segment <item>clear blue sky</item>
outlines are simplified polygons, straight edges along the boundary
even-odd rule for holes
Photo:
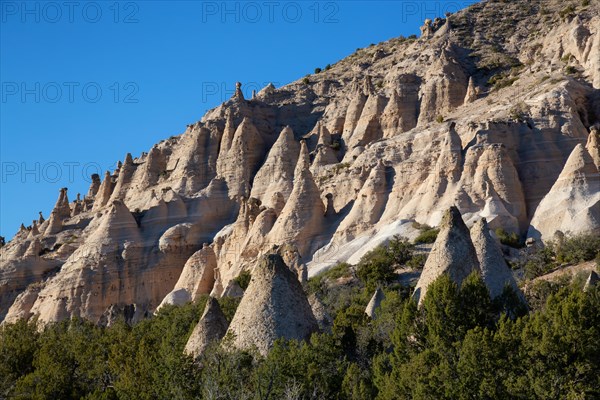
[[[360,48],[401,35],[418,34],[422,20],[462,9],[474,1],[205,1],[164,2],[160,1],[30,2],[0,0],[0,162],[0,234],[11,239],[21,223],[30,224],[40,210],[48,217],[61,187],[68,187],[70,199],[88,190],[90,174],[111,168],[129,152],[136,156],[164,138],[182,133],[186,125],[200,119],[205,112],[230,97],[236,81],[242,81],[246,94],[271,82],[278,87],[343,58]]]

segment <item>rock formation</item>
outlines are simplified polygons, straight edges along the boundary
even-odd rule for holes
[[[91,182],[86,197],[93,199],[96,195],[98,192],[101,185],[101,180],[99,175],[97,174],[92,174],[91,177]]]
[[[198,359],[210,344],[220,341],[226,334],[229,324],[219,305],[218,301],[214,297],[209,297],[206,304],[204,311],[199,321],[188,340],[184,352]]]
[[[194,253],[186,262],[175,286],[167,296],[163,300],[160,306],[167,304],[181,305],[187,302],[194,301],[201,295],[208,294],[212,291],[215,281],[215,270],[217,266],[216,257],[212,248],[205,244],[202,249]]]
[[[264,143],[262,138],[257,129],[249,118],[245,118],[242,122],[236,129],[229,149],[223,160],[224,169],[218,172],[225,180],[228,184],[230,196],[249,196],[251,187],[250,183],[257,171],[264,154]]]
[[[294,171],[300,150],[300,143],[295,140],[293,130],[289,127],[285,127],[280,134],[277,140],[271,148],[267,156],[265,161],[257,173],[254,178],[251,194],[251,197],[261,200],[262,204],[273,208],[278,212],[282,211],[277,204],[273,204],[274,194],[281,193],[284,203],[289,197],[293,188]]]
[[[528,236],[543,239],[551,238],[554,232],[559,231],[570,234],[575,234],[583,232],[600,232],[600,174],[592,156],[582,144],[578,144],[572,152],[567,161],[562,172],[548,193],[539,204],[531,221]]]
[[[317,322],[320,331],[326,332],[330,330],[333,324],[333,320],[327,311],[323,303],[316,295],[311,294],[308,299],[311,306],[312,312]]]
[[[279,245],[289,245],[298,258],[287,259],[297,282],[344,261],[355,263],[370,250],[397,234],[414,238],[413,222],[438,226],[447,208],[456,205],[468,226],[485,217],[491,229],[501,228],[542,245],[558,231],[568,234],[600,232],[600,195],[599,166],[600,10],[596,1],[577,9],[577,18],[557,19],[551,24],[539,16],[539,7],[521,7],[526,0],[507,2],[483,1],[447,17],[426,22],[421,39],[395,38],[360,50],[320,73],[277,88],[270,84],[250,99],[245,99],[239,83],[232,98],[208,111],[202,118],[135,157],[129,154],[102,177],[93,174],[87,194],[70,203],[64,189],[47,220],[37,218],[30,227],[24,227],[0,249],[0,318],[38,315],[41,324],[77,316],[106,325],[123,315],[130,322],[153,314],[160,304],[179,304],[210,292],[215,296],[240,293],[232,281],[243,271],[251,271],[257,259]],[[477,265],[468,234],[451,212],[426,266],[417,298],[423,295],[428,283],[441,273],[448,273],[458,282]],[[489,35],[491,14],[503,35]],[[461,244],[453,250],[447,242],[456,236]],[[544,4],[554,14],[563,6]]]
[[[502,294],[506,286],[510,286],[517,295],[522,295],[510,269],[506,263],[503,255],[497,243],[490,233],[487,222],[484,218],[477,221],[471,229],[471,238],[476,251],[479,262],[482,278],[489,290],[491,298],[496,298]]]
[[[387,198],[387,187],[385,167],[380,160],[372,169],[365,183],[359,192],[350,212],[338,227],[337,234],[347,239],[353,239],[357,231],[361,232],[375,225],[381,216],[384,210]]]
[[[584,291],[588,291],[595,287],[600,279],[597,273],[596,272],[592,270],[589,275],[584,285]]]
[[[381,288],[377,288],[367,306],[365,310],[365,312],[371,319],[375,319],[377,310],[380,307],[381,303],[385,298],[385,296]]]
[[[230,324],[228,332],[234,335],[233,344],[239,348],[251,349],[255,347],[261,354],[266,354],[277,338],[281,338],[303,340],[308,339],[310,335],[319,329],[309,303],[297,278],[284,263],[280,255],[270,254],[261,258],[252,272],[252,277],[249,285]]]
[[[271,242],[280,244],[287,243],[295,245],[299,250],[301,257],[305,258],[314,247],[323,231],[325,207],[320,197],[319,189],[315,183],[309,168],[309,156],[305,141],[303,142],[297,164],[295,168],[293,188],[289,198],[269,234]]]
[[[93,210],[97,210],[103,207],[107,204],[110,197],[114,188],[114,182],[112,181],[112,177],[107,170],[105,173],[104,179],[101,184],[96,194],[95,199],[93,206]]]
[[[425,298],[428,286],[440,276],[447,273],[454,282],[460,285],[462,282],[471,272],[480,270],[479,263],[476,252],[470,237],[470,233],[463,221],[459,210],[455,207],[452,207],[445,212],[439,227],[440,231],[426,262],[414,292],[413,297],[421,304]]]
[[[315,150],[316,154],[314,158],[313,162],[311,166],[311,172],[317,173],[319,169],[329,165],[337,163],[338,161],[335,151],[331,148],[332,142],[331,136],[327,128],[321,124],[317,125],[318,142]]]
[[[232,280],[231,280],[223,290],[222,297],[228,297],[239,298],[243,297],[244,291],[236,281]]]
[[[468,77],[460,63],[459,58],[455,53],[455,49],[451,48],[444,48],[441,52],[440,56],[427,72],[425,85],[423,89],[423,97],[421,103],[421,109],[419,119],[420,124],[433,121],[438,117],[444,115],[463,104],[466,97],[468,84]]]

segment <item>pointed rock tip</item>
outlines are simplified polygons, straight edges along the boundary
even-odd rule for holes
[[[587,292],[597,285],[600,278],[596,272],[597,271],[591,270],[586,281],[584,285],[583,292]]]
[[[286,125],[282,130],[280,134],[280,136],[283,136],[286,140],[293,139],[294,139],[294,133],[292,128],[288,125]]]
[[[376,317],[376,312],[379,307],[380,307],[381,303],[385,298],[385,296],[383,292],[379,286],[375,291],[368,304],[365,310],[365,312],[370,318],[375,319]]]
[[[578,143],[572,151],[567,160],[563,169],[563,173],[567,173],[579,170],[583,168],[586,168],[589,164],[593,164],[593,160],[590,154],[587,150],[582,143]]]
[[[261,273],[268,272],[275,274],[289,272],[289,269],[285,263],[281,255],[277,253],[278,247],[276,249],[274,248],[272,252],[261,257],[258,264],[257,272]]]
[[[241,82],[236,82],[236,87],[235,92],[233,96],[234,99],[239,100],[244,100],[244,96],[241,88],[242,86]]]
[[[476,220],[472,228],[475,232],[485,232],[489,231],[489,227],[487,221],[485,217]]]
[[[222,311],[220,305],[218,301],[215,297],[211,296],[208,297],[201,319],[202,317],[203,319],[206,315],[214,313],[218,313],[222,314]]]
[[[309,171],[310,163],[310,157],[305,139],[300,142],[300,151],[297,163],[295,170],[295,179],[300,176],[307,171]]]
[[[441,220],[440,227],[445,227],[462,226],[466,227],[462,218],[462,216],[459,210],[456,206],[452,206],[447,210],[446,210]]]
[[[125,212],[130,213],[130,211],[125,203],[122,199],[116,199],[112,201],[111,206],[111,212],[118,213]]]
[[[372,81],[371,76],[367,75],[366,75],[364,80],[364,84],[363,88],[364,94],[369,95],[374,93],[375,91],[375,89],[372,83]]]

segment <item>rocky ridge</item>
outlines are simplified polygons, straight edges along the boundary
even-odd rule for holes
[[[395,234],[406,234],[413,221],[434,226],[446,224],[448,238],[457,230],[470,242],[468,227],[485,217],[491,230],[499,228],[541,241],[551,239],[555,233],[600,232],[599,126],[600,113],[600,8],[595,1],[584,7],[577,1],[481,2],[448,17],[426,23],[420,39],[396,38],[361,50],[317,74],[279,88],[270,85],[247,101],[240,91],[178,135],[162,142],[138,157],[128,154],[115,170],[93,178],[87,194],[71,202],[63,188],[49,219],[37,218],[0,249],[0,321],[37,315],[41,324],[75,316],[108,325],[121,315],[132,323],[155,311],[162,304],[178,304],[209,293],[215,296],[237,292],[230,282],[276,245],[287,244],[297,278],[301,280],[339,262],[351,260]],[[466,251],[472,270],[479,263],[472,245]],[[428,262],[425,271],[443,270],[441,263]],[[449,206],[456,206],[451,218],[442,219]],[[575,12],[563,12],[571,4]]]

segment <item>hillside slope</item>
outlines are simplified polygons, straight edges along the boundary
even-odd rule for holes
[[[290,245],[298,272],[311,275],[340,261],[352,261],[394,234],[413,235],[412,221],[437,226],[444,210],[457,205],[468,226],[484,216],[492,229],[500,228],[539,240],[551,239],[554,233],[600,232],[600,6],[597,2],[526,0],[481,2],[446,18],[425,22],[420,39],[397,38],[360,50],[326,69],[277,89],[269,84],[252,99],[245,99],[239,88],[231,99],[206,114],[200,121],[135,158],[128,154],[116,170],[94,178],[89,191],[81,200],[70,202],[64,189],[49,219],[23,228],[0,252],[0,320],[37,315],[42,323],[78,316],[109,325],[119,314],[134,322],[154,311],[161,302],[187,301],[209,292],[219,297],[242,271],[252,268],[257,257],[276,245]],[[179,280],[185,265],[202,272],[185,271],[191,277],[203,276],[202,289],[182,294],[181,288],[197,286]],[[210,257],[195,255],[205,245]]]

